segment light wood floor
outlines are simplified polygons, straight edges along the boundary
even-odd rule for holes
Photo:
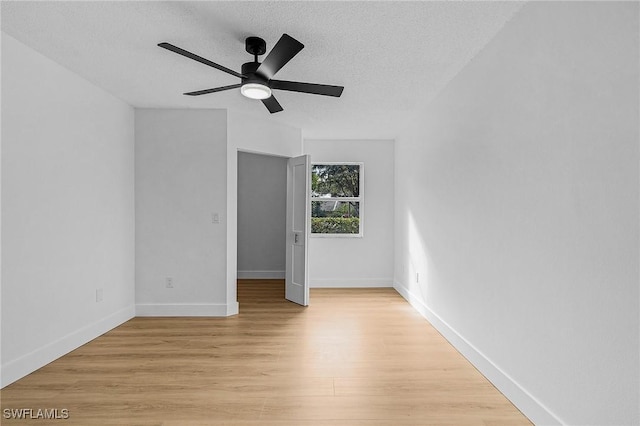
[[[53,421],[0,419],[1,424],[120,425],[276,425],[281,426],[330,425],[531,425],[527,419],[392,289],[311,289],[311,306],[304,308],[285,301],[282,281],[239,281],[240,316],[225,318],[135,318],[0,391],[2,408],[69,409],[69,419]]]

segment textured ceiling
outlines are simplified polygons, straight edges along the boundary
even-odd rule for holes
[[[431,100],[487,43],[522,6],[519,2],[218,2],[165,1],[117,2],[2,1],[1,27],[3,31],[135,107],[182,108],[229,108],[301,128],[306,138],[394,138],[414,109]],[[277,79],[340,85],[346,86],[342,98],[335,98],[281,91],[274,92],[285,111],[270,116],[261,102],[246,99],[236,90],[194,97],[182,96],[183,92],[239,83],[235,77],[157,47],[157,42],[166,41],[239,72],[241,64],[253,60],[244,50],[244,37],[256,35],[266,39],[268,52],[283,32],[303,42],[306,47],[277,74]]]

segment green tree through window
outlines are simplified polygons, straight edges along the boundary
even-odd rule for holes
[[[342,163],[338,164],[312,164],[312,204],[311,208],[312,214],[311,222],[312,234],[325,234],[357,236],[362,235],[362,173],[363,165],[359,163]]]

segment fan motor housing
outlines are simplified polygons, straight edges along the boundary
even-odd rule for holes
[[[242,79],[242,84],[251,83],[257,83],[269,86],[268,84],[268,80],[255,73],[261,63],[255,62],[247,62],[242,65],[241,69],[241,73],[247,77]]]

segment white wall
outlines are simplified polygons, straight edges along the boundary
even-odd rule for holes
[[[479,55],[456,77],[432,104],[419,111],[396,143],[396,288],[422,312],[486,375],[537,424],[622,425],[639,424],[638,295],[638,156],[638,47],[638,3],[536,2],[527,4]]]
[[[311,287],[372,287],[393,285],[394,197],[394,143],[390,140],[304,140],[305,153],[311,154],[311,162],[364,162],[364,179],[363,238],[346,237],[317,237],[311,236],[309,246],[309,278]]]
[[[136,268],[136,315],[200,315],[211,316],[226,315],[226,219],[226,110],[204,110],[136,109],[135,114]],[[166,277],[173,279],[173,288],[166,288]],[[213,213],[218,213],[220,222],[213,223]]]
[[[134,161],[133,108],[3,33],[2,38],[2,319],[2,386],[7,385],[134,316]],[[96,302],[96,289],[102,289],[103,301]]]
[[[300,130],[274,123],[265,118],[244,115],[237,112],[221,110],[198,110],[136,109],[135,121],[136,153],[136,315],[192,315],[221,316],[237,314],[238,310],[236,291],[237,259],[237,158],[239,149],[277,155],[298,155],[301,150]],[[173,288],[166,288],[166,277],[173,279]],[[219,223],[212,223],[212,215],[218,213]]]
[[[264,115],[254,115],[246,114],[233,110],[228,110],[227,153],[227,257],[226,276],[228,314],[230,315],[238,312],[237,295],[237,231],[238,151],[242,151],[288,157],[294,157],[302,154],[302,142],[301,129],[279,124],[265,111]]]
[[[2,237],[2,219],[1,221],[2,213],[2,144],[2,135],[0,135],[0,390],[5,383],[3,380],[2,346],[2,243],[1,245]],[[3,129],[2,120],[2,115],[0,112],[0,131]],[[0,66],[0,93],[1,91],[2,67]],[[1,46],[3,33],[0,31],[0,48]],[[2,64],[2,60],[0,57],[0,65]],[[2,111],[2,108],[0,104],[0,111]]]
[[[238,278],[285,278],[285,251],[287,176],[287,158],[239,152],[238,157],[238,235],[237,239],[238,251]]]

